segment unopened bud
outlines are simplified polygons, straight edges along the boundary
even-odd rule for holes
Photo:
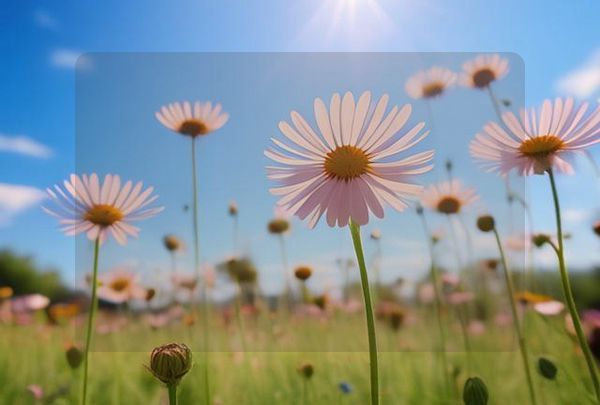
[[[295,276],[298,280],[304,281],[311,277],[312,272],[311,268],[306,266],[301,266],[296,268],[294,272]]]
[[[156,290],[153,288],[147,288],[146,291],[145,297],[144,297],[147,302],[151,301],[155,296],[156,294]]]
[[[494,230],[495,228],[495,221],[493,217],[489,215],[482,215],[484,216],[480,216],[477,220],[477,227],[480,231],[485,232],[490,232]]]
[[[300,365],[297,370],[301,376],[307,379],[309,379],[313,376],[314,372],[314,368],[312,364],[308,363],[303,363],[305,364]]]
[[[535,246],[539,248],[543,246],[547,243],[551,242],[551,239],[549,235],[543,234],[537,234],[532,236],[532,242]]]
[[[289,228],[290,226],[288,221],[284,219],[275,219],[271,220],[268,224],[268,231],[273,234],[282,234],[286,232]]]
[[[71,369],[75,370],[76,369],[80,366],[83,360],[83,354],[81,350],[74,346],[70,346],[65,352],[67,362]]]
[[[229,205],[228,207],[228,211],[229,215],[233,217],[237,215],[238,213],[238,207],[236,203],[232,201]]]
[[[488,402],[489,396],[487,388],[484,382],[480,378],[476,377],[472,377],[467,379],[464,386],[463,393],[463,400],[465,405],[486,405]]]
[[[168,251],[173,252],[179,250],[181,247],[181,243],[177,237],[173,235],[167,235],[163,237],[163,243],[165,247]]]
[[[538,360],[538,370],[541,375],[545,378],[553,381],[556,377],[558,369],[554,363],[550,360],[541,356]]]
[[[192,365],[192,354],[189,348],[184,344],[171,343],[157,347],[151,352],[150,364],[149,369],[156,378],[168,386],[178,385],[180,381],[189,371]]]

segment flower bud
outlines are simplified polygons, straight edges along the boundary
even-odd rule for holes
[[[379,229],[375,229],[371,231],[370,237],[371,239],[376,241],[381,239],[381,232]]]
[[[465,405],[486,405],[488,402],[489,396],[487,388],[484,382],[480,378],[476,377],[472,377],[467,379],[464,386],[463,393],[463,400]]]
[[[228,210],[229,215],[233,217],[237,216],[238,212],[238,208],[237,204],[233,201],[229,203]]]
[[[179,250],[181,247],[181,243],[178,238],[173,235],[167,235],[163,237],[163,243],[165,247],[169,252],[173,252]]]
[[[67,362],[71,369],[75,370],[76,369],[80,366],[83,360],[83,352],[75,346],[70,346],[65,352]]]
[[[149,288],[147,289],[146,289],[144,298],[146,302],[150,302],[155,296],[156,294],[156,290],[153,288]]]
[[[535,246],[539,248],[546,244],[547,243],[551,242],[551,239],[549,235],[543,234],[537,234],[532,236],[532,242]]]
[[[494,230],[495,228],[495,221],[493,217],[489,215],[482,215],[484,216],[480,216],[477,220],[477,227],[480,231],[485,232],[490,232]]]
[[[329,299],[327,295],[323,294],[318,296],[314,297],[313,302],[317,307],[324,311],[327,307]]]
[[[297,370],[301,376],[307,379],[309,379],[313,376],[314,372],[314,368],[312,364],[308,363],[303,363],[305,364],[300,365]]]
[[[449,159],[448,159],[445,164],[446,170],[449,172],[451,172],[453,168],[453,164],[451,160]]]
[[[288,221],[284,219],[278,218],[271,220],[268,224],[268,231],[273,234],[282,234],[286,232],[289,228],[290,226]]]
[[[183,376],[191,369],[192,363],[192,354],[189,348],[184,344],[171,343],[157,347],[151,353],[149,369],[156,378],[168,386],[178,385]]]
[[[296,268],[294,272],[295,276],[298,280],[304,281],[310,278],[312,271],[310,267],[305,266],[301,266]]]
[[[556,365],[550,360],[541,356],[538,360],[538,370],[541,375],[545,378],[551,380],[555,380],[558,371]]]

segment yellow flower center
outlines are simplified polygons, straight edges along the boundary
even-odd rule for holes
[[[109,287],[113,290],[117,292],[122,292],[126,290],[129,286],[130,284],[130,280],[126,278],[116,278],[110,283]]]
[[[204,135],[208,133],[209,129],[205,122],[196,119],[187,120],[182,122],[178,130],[178,132],[182,134],[187,135],[194,137],[200,135]]]
[[[472,79],[475,86],[481,88],[487,87],[490,83],[496,79],[496,74],[491,69],[487,68],[483,68],[473,73]]]
[[[439,200],[437,205],[437,209],[440,213],[449,214],[454,214],[458,213],[461,207],[460,201],[456,198],[451,196],[446,196]]]
[[[425,84],[423,87],[423,96],[426,98],[431,98],[439,95],[443,93],[445,87],[443,83],[439,82],[430,82],[432,83]]]
[[[328,153],[324,163],[324,168],[325,172],[330,178],[347,181],[363,175],[369,171],[370,162],[368,154],[359,148],[349,145],[345,145],[336,148],[336,149]]]
[[[124,215],[121,210],[111,205],[105,204],[98,204],[89,209],[85,215],[84,219],[97,225],[104,227],[108,227],[122,219]]]
[[[525,156],[535,158],[545,158],[553,154],[562,148],[564,144],[561,139],[554,135],[545,135],[527,139],[522,142],[518,150]]]

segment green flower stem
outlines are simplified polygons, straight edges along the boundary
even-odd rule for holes
[[[242,315],[242,288],[240,284],[241,283],[237,283],[237,293],[235,299],[235,304],[236,320],[240,337],[242,349],[244,353],[247,351],[245,333],[244,321]]]
[[[169,405],[177,405],[177,385],[173,384],[172,385],[168,385],[168,387]]]
[[[351,220],[349,225],[356,255],[360,271],[361,279],[367,322],[367,327],[369,347],[370,363],[371,402],[371,405],[379,405],[378,361],[377,354],[377,346],[375,326],[372,303],[367,271],[364,258],[359,225],[358,225]]]
[[[93,272],[92,277],[92,294],[86,332],[86,341],[84,353],[83,370],[82,404],[85,405],[87,398],[87,387],[89,364],[89,353],[94,326],[95,313],[97,308],[97,295],[98,273],[98,262],[100,243],[100,238],[97,237],[94,244]]]
[[[446,340],[442,317],[442,296],[438,271],[435,261],[434,247],[428,225],[424,213],[418,214],[421,218],[424,231],[427,239],[431,263],[430,268],[431,276],[434,287],[434,298],[435,310],[437,318],[438,330],[440,342],[439,343],[440,346],[439,351],[442,363],[442,368],[446,390],[449,390],[451,385],[448,372],[448,364],[446,350]]]
[[[528,385],[530,398],[531,403],[535,405],[537,403],[535,391],[529,363],[528,352],[524,335],[522,331],[516,308],[514,296],[515,296],[513,282],[509,270],[506,257],[498,231],[494,228],[493,232],[495,237],[503,267],[505,280],[515,331],[517,336],[521,355]]]
[[[290,312],[291,308],[291,291],[288,273],[288,263],[287,250],[285,244],[285,240],[283,234],[280,234],[279,237],[280,249],[282,261],[284,280],[284,293],[279,302],[278,307],[284,307],[284,301],[285,303],[286,312]]]
[[[598,403],[600,403],[600,385],[593,356],[587,343],[587,340],[581,324],[580,318],[578,314],[573,295],[564,256],[564,245],[560,207],[557,189],[553,171],[549,168],[548,173],[550,181],[555,210],[557,232],[558,242],[558,246],[556,251],[559,263],[559,267],[563,291],[576,333],[578,341],[585,358]]]
[[[196,169],[196,140],[194,136],[191,139],[192,181],[193,203],[194,259],[195,270],[201,277],[200,268],[199,230],[198,209],[198,189]],[[210,404],[209,362],[209,358],[208,354],[210,346],[208,330],[208,318],[209,314],[208,301],[208,295],[205,278],[202,283],[202,299],[203,311],[202,322],[205,358],[204,365],[205,398],[206,404]],[[194,307],[191,301],[192,308]]]

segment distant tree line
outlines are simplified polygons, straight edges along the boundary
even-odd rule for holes
[[[38,293],[46,296],[54,301],[63,299],[70,295],[70,291],[62,282],[60,275],[56,269],[40,269],[32,257],[28,256],[19,255],[8,249],[0,249],[0,287],[9,286],[13,291],[14,295],[18,295]]]

